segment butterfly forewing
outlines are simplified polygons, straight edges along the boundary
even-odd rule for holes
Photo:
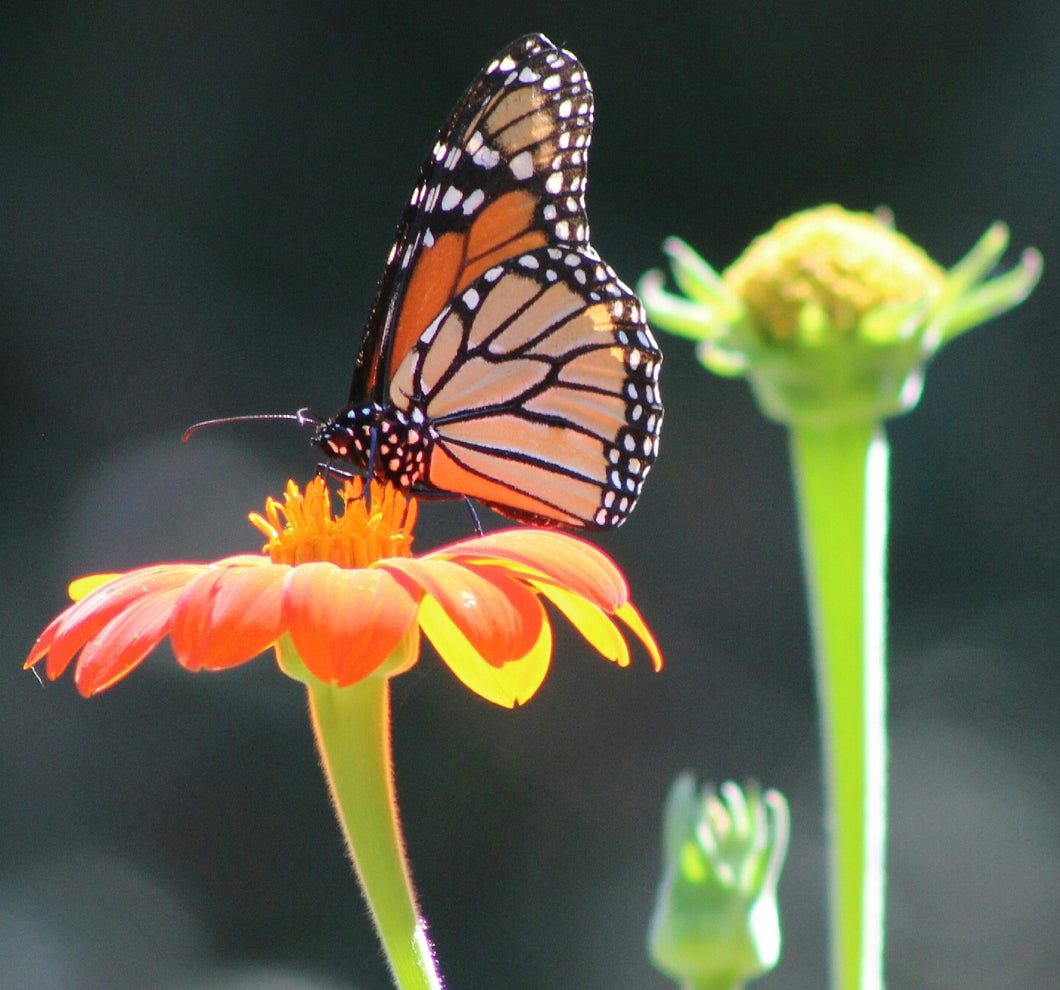
[[[510,256],[555,242],[586,243],[589,235],[584,202],[586,156],[593,118],[592,92],[584,70],[573,54],[557,49],[541,35],[530,35],[509,45],[477,76],[442,128],[415,186],[366,323],[351,388],[350,404],[383,400],[388,376],[447,302],[490,267]]]

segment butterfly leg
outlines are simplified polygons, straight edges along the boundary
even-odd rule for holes
[[[483,534],[483,529],[477,512],[472,501],[469,497],[464,496],[463,500],[471,516],[474,527],[477,535],[481,537]]]

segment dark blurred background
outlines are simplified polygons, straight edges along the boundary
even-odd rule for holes
[[[534,29],[573,49],[589,69],[598,97],[589,202],[595,244],[629,282],[661,261],[660,241],[677,232],[721,268],[782,215],[824,202],[893,209],[898,226],[945,266],[956,262],[995,218],[1012,225],[1013,250],[1035,244],[1046,257],[1044,282],[1023,307],[952,345],[932,365],[920,407],[892,425],[891,672],[892,765],[888,967],[891,990],[1053,987],[1060,958],[1060,793],[1057,788],[1059,294],[1052,267],[1060,257],[1060,11],[1056,3],[816,3],[536,4],[120,3],[4,5],[0,67],[0,338],[3,522],[0,527],[0,985],[6,988],[386,988],[388,980],[332,818],[298,688],[267,658],[225,675],[187,675],[163,648],[133,678],[89,702],[66,680],[42,689],[20,663],[76,575],[172,559],[209,559],[261,545],[244,514],[316,464],[305,435],[285,423],[225,428],[179,443],[185,425],[215,415],[342,406],[360,326],[421,158],[463,87],[501,45]],[[638,603],[660,637],[669,665],[656,677],[642,652],[628,671],[607,667],[575,635],[561,635],[550,680],[524,710],[502,711],[469,695],[432,654],[395,685],[396,766],[413,870],[451,988],[663,989],[642,950],[658,869],[659,810],[672,775],[688,767],[710,781],[753,776],[790,797],[795,833],[781,892],[786,951],[766,988],[824,986],[826,967],[821,801],[813,690],[784,431],[759,416],[744,384],[709,377],[684,341],[665,340],[663,456],[628,527],[599,541],[627,570]],[[455,506],[427,505],[417,534],[423,548],[467,533],[467,517]]]

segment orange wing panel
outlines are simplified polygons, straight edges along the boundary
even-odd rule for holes
[[[391,370],[396,369],[421,336],[426,328],[448,303],[454,292],[466,255],[467,235],[462,233],[450,232],[443,235],[429,248],[422,252],[411,275],[405,294],[400,317],[395,334],[390,363]]]
[[[506,508],[537,517],[546,517],[571,526],[584,526],[584,520],[514,489],[505,484],[480,477],[465,470],[443,450],[435,446],[431,458],[429,475],[431,484],[440,490],[461,493],[483,502],[495,505],[502,512]]]

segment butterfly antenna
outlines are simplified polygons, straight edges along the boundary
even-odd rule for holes
[[[275,413],[242,415],[212,419],[195,423],[186,429],[182,437],[182,441],[187,441],[193,434],[206,427],[235,423],[266,421],[292,421],[304,426],[309,425],[318,426],[324,421],[305,407],[294,413]]]

